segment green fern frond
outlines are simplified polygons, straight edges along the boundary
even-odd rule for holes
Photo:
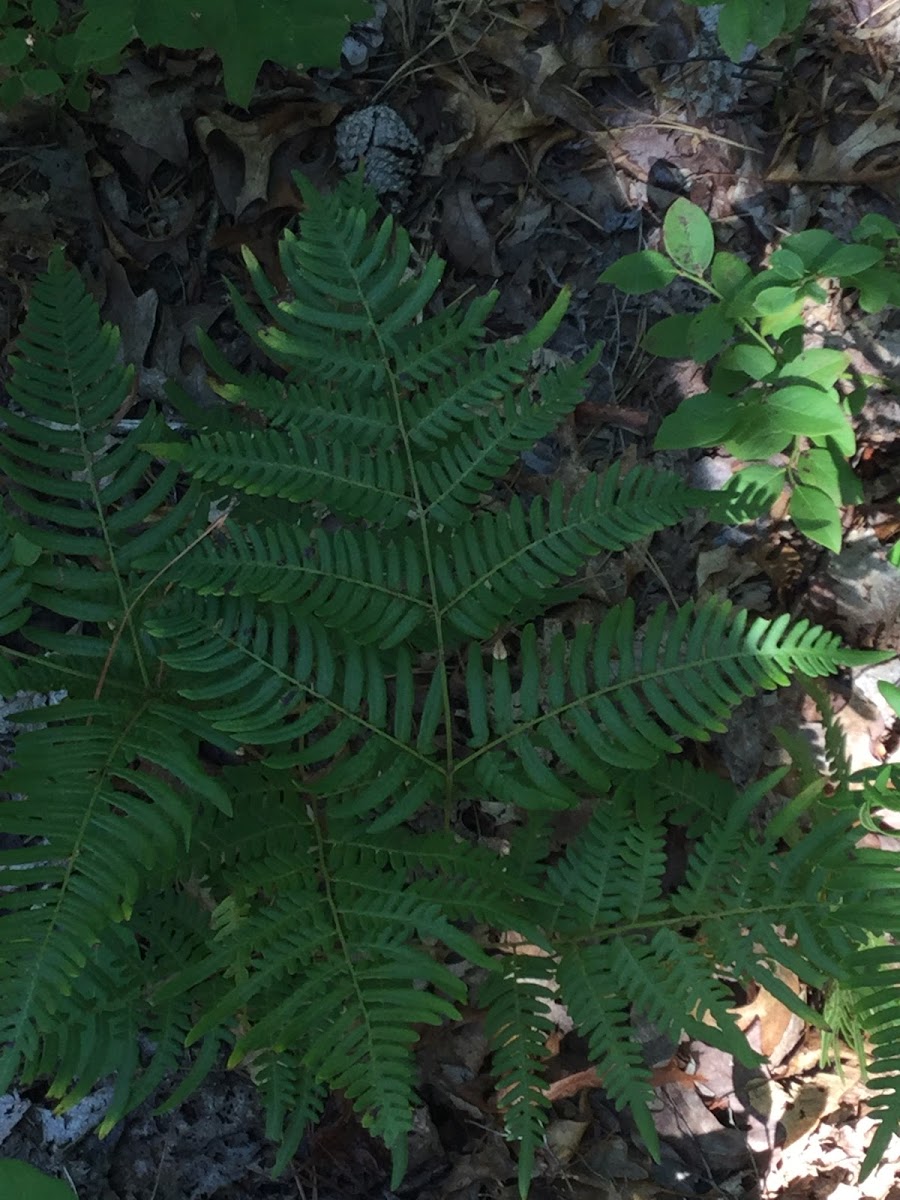
[[[0,919],[0,936],[19,949],[0,964],[2,1004],[0,1040],[10,1045],[3,1055],[0,1077],[6,1087],[20,1064],[36,1060],[43,1030],[50,1026],[59,993],[65,994],[88,963],[93,946],[107,928],[128,919],[138,898],[151,882],[171,875],[191,832],[191,807],[183,788],[190,786],[196,797],[226,808],[228,801],[215,782],[202,772],[178,725],[162,710],[145,701],[134,705],[129,713],[107,703],[64,701],[56,707],[18,715],[18,720],[46,720],[48,726],[23,732],[16,747],[17,764],[6,774],[5,786],[26,797],[1,809],[3,831],[41,840],[38,844],[0,852],[0,882],[17,890],[4,900],[8,913]]]
[[[374,857],[376,861],[387,864],[423,897],[437,903],[448,918],[460,922],[475,920],[490,928],[518,930],[530,943],[549,951],[549,943],[538,916],[547,899],[545,890],[528,880],[520,865],[473,842],[465,842],[457,835],[446,833],[412,834],[402,828],[391,827],[387,833],[361,829],[357,823],[329,820],[329,839],[332,856],[347,856],[352,871],[359,857]]]
[[[160,510],[170,502],[178,469],[172,466],[160,469],[140,446],[165,432],[165,420],[151,407],[131,432],[119,436],[115,426],[130,404],[132,371],[118,363],[119,332],[100,322],[99,311],[76,272],[56,253],[51,258],[48,272],[36,284],[18,342],[8,389],[14,404],[4,414],[5,429],[0,431],[0,467],[11,482],[4,504],[8,525],[44,552],[29,571],[33,602],[74,620],[99,621],[121,619],[128,609],[129,584],[126,576],[136,558],[159,547],[191,514],[195,498],[187,496],[174,507],[178,517],[160,522]]]
[[[296,1152],[304,1135],[320,1116],[324,1108],[327,1092],[324,1086],[314,1080],[311,1073],[297,1055],[286,1052],[268,1051],[253,1062],[252,1073],[262,1097],[266,1118],[265,1132],[268,1139],[278,1145],[272,1172],[273,1177],[278,1178],[284,1171]]]
[[[78,279],[55,261],[22,337],[0,463],[12,482],[0,521],[0,636],[15,639],[4,655],[27,664],[0,682],[68,689],[65,704],[30,716],[46,725],[22,734],[1,826],[27,844],[1,852],[0,1085],[45,1073],[65,1106],[114,1065],[120,1069],[109,1124],[147,1096],[191,1047],[192,1065],[167,1105],[190,1093],[226,1047],[266,1092],[269,1133],[283,1140],[279,1169],[334,1087],[393,1150],[398,1178],[414,1107],[418,1026],[454,1020],[467,995],[455,958],[486,972],[486,1018],[508,1131],[520,1141],[519,1184],[525,1193],[548,1111],[541,1067],[552,996],[572,1012],[614,1102],[628,1106],[653,1149],[650,1075],[631,1023],[641,1014],[676,1041],[684,1031],[752,1061],[730,1017],[723,977],[757,981],[811,1023],[825,1022],[783,979],[783,967],[819,990],[836,980],[847,1021],[872,1033],[885,1130],[897,1121],[896,958],[871,948],[897,933],[896,856],[859,847],[857,817],[874,829],[900,782],[889,768],[841,783],[829,802],[817,781],[771,816],[776,772],[743,791],[674,760],[685,741],[723,732],[738,705],[761,690],[888,656],[847,651],[834,636],[805,622],[755,620],[715,602],[637,620],[629,603],[570,633],[568,623],[534,624],[549,604],[578,593],[592,560],[678,522],[702,498],[673,476],[613,469],[528,504],[505,500],[507,471],[579,404],[594,356],[541,375],[531,364],[566,309],[565,290],[537,326],[515,341],[492,341],[484,326],[496,296],[427,312],[443,267],[436,258],[417,268],[407,234],[389,219],[373,226],[377,203],[358,175],[324,198],[305,183],[301,229],[282,240],[283,295],[247,255],[258,306],[231,292],[238,318],[280,377],[245,376],[205,341],[225,404],[212,410],[175,396],[191,441],[176,439],[152,410],[124,435],[117,423],[128,402],[128,376]],[[539,949],[538,955],[501,954],[493,930]],[[559,834],[588,802],[594,815],[565,846]],[[158,1045],[149,1062],[136,1050],[141,1029]]]
[[[408,398],[407,436],[420,450],[431,453],[444,443],[457,440],[461,431],[476,424],[496,405],[504,405],[504,426],[509,438],[508,449],[509,461],[515,456],[514,441],[525,449],[559,424],[560,414],[572,410],[572,395],[555,397],[555,405],[545,395],[543,405],[536,405],[521,394],[532,355],[555,331],[568,305],[568,295],[564,291],[531,331],[516,340],[485,347],[480,354],[468,353],[452,372],[445,370],[424,390],[411,391]],[[595,364],[598,355],[596,351],[565,376],[573,387],[582,386],[585,373]],[[485,473],[495,478],[503,473],[503,469]]]
[[[452,527],[460,526],[470,519],[473,505],[517,462],[522,451],[529,449],[542,437],[557,428],[578,402],[584,374],[593,361],[551,375],[542,380],[540,398],[534,401],[523,395],[504,398],[501,405],[485,410],[481,404],[471,412],[471,419],[447,445],[438,444],[432,456],[416,457],[415,471],[424,501],[424,515],[432,522]]]
[[[220,487],[232,487],[253,496],[272,497],[298,504],[316,501],[335,514],[350,519],[362,517],[393,527],[407,519],[413,500],[407,495],[402,460],[391,454],[372,456],[353,445],[348,447],[306,437],[294,428],[284,430],[217,433],[199,437],[190,443],[145,441],[145,450],[180,465],[196,479]]]
[[[104,929],[99,941],[90,947],[82,969],[67,984],[67,995],[74,1011],[73,1019],[65,1023],[52,1023],[39,1030],[34,1053],[22,1067],[21,1078],[30,1080],[42,1075],[49,1076],[48,1097],[57,1102],[57,1110],[65,1111],[81,1101],[90,1091],[95,1080],[121,1070],[116,1086],[119,1093],[129,1091],[138,1072],[138,1038],[140,1030],[135,1018],[140,1006],[142,983],[139,949],[127,925],[117,924]]]
[[[261,528],[229,524],[225,535],[215,544],[204,542],[174,566],[167,576],[201,595],[251,596],[266,604],[289,605],[294,619],[309,618],[362,644],[376,644],[383,650],[413,640],[423,624],[432,620],[431,607],[424,593],[424,569],[418,547],[411,538],[387,540],[368,531],[341,530],[331,535],[319,529],[312,536],[295,526],[277,523]]]
[[[477,769],[481,785],[490,784],[479,761],[503,747],[517,755],[525,776],[537,786],[546,786],[545,771],[532,750],[542,746],[553,752],[574,776],[583,777],[596,764],[635,770],[651,768],[664,754],[679,753],[678,736],[706,740],[712,732],[724,732],[726,718],[742,700],[758,691],[786,684],[793,667],[808,673],[830,673],[859,655],[846,649],[837,636],[804,620],[791,627],[786,619],[749,621],[748,614],[714,602],[679,608],[673,619],[660,607],[642,632],[643,642],[638,645],[631,602],[612,610],[596,631],[583,625],[568,643],[559,635],[551,646],[549,672],[539,652],[535,629],[527,626],[521,635],[518,698],[521,716],[512,717],[510,660],[493,661],[489,686],[478,663],[467,676],[470,706],[475,715],[474,751],[457,765],[458,772]],[[494,704],[487,705],[487,693],[494,695]]]
[[[251,761],[222,769],[219,781],[232,800],[232,811],[226,818],[218,810],[207,808],[197,815],[189,851],[182,860],[181,879],[212,877],[227,891],[240,891],[245,872],[251,873],[249,887],[255,886],[253,872],[258,864],[272,864],[278,855],[295,862],[309,852],[310,832],[302,794],[283,772],[270,770],[266,764]],[[252,804],[246,803],[247,796],[253,796]]]
[[[615,794],[609,803],[599,804],[581,837],[549,871],[548,882],[559,910],[560,929],[579,928],[597,932],[614,927],[623,920],[632,923],[652,919],[663,910],[660,885],[665,866],[664,827],[659,818],[645,829],[636,823],[633,810]]]
[[[395,687],[390,705],[383,663],[373,650],[348,643],[339,657],[320,624],[293,621],[284,607],[273,608],[269,618],[258,615],[246,601],[210,599],[181,604],[148,620],[149,633],[164,642],[163,660],[183,677],[175,685],[180,695],[198,707],[201,716],[214,728],[247,744],[280,748],[278,756],[269,756],[269,765],[285,769],[328,763],[316,779],[308,775],[304,785],[315,795],[343,796],[335,815],[361,815],[388,804],[393,822],[405,820],[440,792],[443,783],[439,767],[431,756],[440,712],[427,705],[417,721],[414,711],[415,693],[409,654],[398,653],[394,661]],[[345,753],[354,738],[367,739],[352,755]],[[418,734],[410,745],[414,724]]]
[[[595,946],[570,950],[563,954],[557,970],[557,978],[575,1025],[588,1040],[590,1056],[602,1079],[605,1090],[617,1106],[628,1107],[651,1154],[658,1158],[659,1141],[650,1111],[653,1094],[649,1079],[649,1073],[631,1025],[629,1000],[618,988],[616,977],[610,974],[608,947]]]
[[[207,336],[198,334],[198,342],[208,364],[222,382],[213,383],[216,392],[236,409],[245,408],[264,417],[269,428],[292,428],[309,437],[371,446],[375,450],[386,451],[398,440],[395,417],[386,398],[379,396],[371,397],[365,413],[359,412],[349,396],[338,390],[327,392],[302,381],[286,382],[263,375],[246,376],[235,369]]]
[[[556,1028],[549,1015],[549,1006],[555,999],[553,988],[553,960],[512,954],[504,958],[500,971],[488,979],[481,995],[481,1003],[486,1008],[485,1032],[492,1050],[494,1078],[508,1136],[519,1143],[519,1193],[524,1198],[527,1194],[533,1173],[535,1153],[542,1143],[549,1110],[542,1060],[547,1055],[546,1042]]]
[[[748,828],[751,816],[758,805],[758,795],[751,789],[741,793],[729,788],[731,804],[721,819],[707,829],[694,848],[685,872],[685,880],[672,900],[681,912],[692,915],[708,902],[709,897],[720,896],[727,890],[731,896],[740,891],[747,876],[742,867],[749,847]]]
[[[83,970],[73,978],[64,1000],[68,1019],[42,1031],[38,1057],[23,1070],[22,1079],[49,1076],[48,1097],[57,1101],[57,1111],[65,1112],[79,1103],[91,1090],[97,1079],[115,1075],[113,1093],[98,1132],[102,1138],[121,1120],[168,1083],[186,1064],[185,1038],[191,1026],[194,997],[158,1006],[148,1003],[148,978],[162,977],[202,950],[200,910],[175,893],[155,895],[152,906],[139,906],[130,922],[108,925],[91,951]],[[196,1084],[214,1063],[208,1049],[199,1056],[190,1074]],[[221,1029],[209,1038],[215,1051],[228,1036]]]
[[[208,960],[207,969],[212,976],[222,973],[235,982],[192,1031],[190,1042],[231,1013],[246,1012],[246,1031],[238,1038],[232,1061],[266,1048],[292,1054],[314,1079],[343,1090],[376,1134],[398,1153],[411,1119],[415,1070],[411,1049],[417,1024],[435,1024],[457,1015],[454,1005],[434,991],[414,988],[415,980],[424,980],[454,1000],[464,999],[464,987],[449,970],[421,948],[421,939],[437,938],[490,965],[473,944],[449,924],[437,905],[385,874],[383,866],[371,858],[350,864],[342,853],[334,864],[323,843],[313,842],[304,869],[296,862],[294,876],[271,905],[253,908],[226,900],[215,917],[218,949]],[[188,972],[187,983],[194,985],[198,973]],[[167,992],[178,993],[177,979]]]
[[[28,605],[29,588],[23,569],[15,564],[15,541],[6,529],[0,526],[0,637],[6,637],[26,624],[31,614],[31,609]],[[9,696],[16,692],[18,684],[13,664],[4,659],[0,659],[0,695]]]
[[[792,863],[790,854],[776,859],[769,835],[752,831],[751,816],[759,801],[759,788],[734,793],[734,802],[727,814],[708,829],[694,848],[685,871],[685,880],[673,894],[670,901],[686,925],[699,926],[699,937],[717,962],[729,965],[741,979],[757,981],[779,998],[790,1009],[814,1025],[821,1025],[821,1018],[788,987],[775,969],[776,964],[787,968],[815,987],[824,987],[827,977],[821,968],[826,964],[837,970],[834,945],[829,946],[829,933],[824,928],[819,939],[805,943],[802,955],[790,944],[791,935],[801,930],[807,934],[806,918],[821,910],[821,895],[829,880],[829,867],[814,848]],[[828,841],[823,836],[820,851]],[[734,913],[742,914],[736,924]]]
[[[27,601],[29,590],[22,567],[15,564],[15,538],[7,533],[0,542],[0,636],[4,637],[18,629],[26,622],[31,610],[23,606]]]
[[[750,1048],[745,1036],[736,1028],[732,1012],[733,998],[716,974],[719,964],[699,942],[676,933],[670,926],[660,926],[654,933],[646,956],[641,958],[641,967],[629,992],[640,1009],[652,1019],[657,1027],[677,1042],[683,1029],[694,1039],[717,1046],[748,1066],[757,1066],[763,1059]]]
[[[245,258],[255,287],[274,323],[269,329],[260,329],[257,336],[266,351],[285,367],[314,373],[320,379],[362,386],[375,393],[383,389],[389,366],[389,338],[407,328],[423,309],[439,284],[444,265],[436,258],[429,259],[418,276],[409,274],[410,250],[408,235],[388,218],[371,234],[368,227],[374,214],[372,196],[352,179],[345,182],[334,197],[325,198],[298,176],[305,204],[303,235],[300,239],[288,231],[281,242],[281,265],[292,292],[291,300],[279,301],[255,259],[245,251]]]
[[[865,1155],[859,1178],[864,1180],[875,1169],[900,1125],[900,1026],[897,1019],[897,989],[900,982],[900,948],[892,945],[870,945],[860,950],[854,957],[851,987],[858,989],[857,1018],[869,1037],[871,1048],[867,1085],[874,1094],[869,1101],[873,1115],[880,1122]]]
[[[484,514],[436,544],[435,568],[438,581],[441,617],[468,637],[485,638],[495,631],[501,623],[544,608],[560,580],[576,575],[592,554],[620,549],[684,518],[694,503],[694,493],[675,476],[637,468],[622,478],[616,467],[601,477],[594,474],[568,504],[560,485],[554,485],[548,503],[536,498],[527,511],[517,498],[500,514]]]
[[[400,377],[404,387],[425,384],[440,378],[466,360],[482,345],[485,323],[498,298],[499,292],[493,291],[466,304],[455,301],[443,311],[395,332],[390,338],[390,348],[395,361],[402,366]]]

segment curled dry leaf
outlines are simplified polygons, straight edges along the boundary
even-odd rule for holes
[[[460,122],[465,132],[460,141],[466,148],[483,152],[528,138],[551,127],[553,118],[535,112],[526,98],[512,96],[494,100],[469,84],[463,77],[443,68],[437,74],[450,91],[448,106]]]

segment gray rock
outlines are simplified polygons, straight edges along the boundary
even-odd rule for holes
[[[30,1102],[19,1097],[16,1091],[0,1096],[0,1144],[3,1143],[30,1107]]]

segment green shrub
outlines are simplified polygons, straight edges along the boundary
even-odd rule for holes
[[[205,48],[214,50],[222,60],[226,92],[231,103],[248,106],[261,64],[268,59],[290,68],[338,65],[342,38],[352,21],[362,19],[372,12],[367,0],[344,0],[339,7],[330,0],[268,0],[263,4],[242,4],[220,0],[84,0],[73,9],[63,9],[57,0],[0,0],[0,70],[6,68],[0,86],[0,107],[11,108],[26,96],[62,93],[63,99],[84,110],[88,104],[84,85],[89,72],[115,72],[126,45],[138,38],[148,46],[162,45],[181,50]]]
[[[900,232],[886,219],[870,213],[855,230],[853,244],[846,244],[824,230],[811,230],[785,238],[762,271],[755,273],[738,255],[716,251],[712,227],[702,209],[680,198],[668,209],[664,223],[664,252],[647,250],[626,256],[611,265],[600,278],[632,295],[642,295],[682,278],[705,290],[711,301],[697,313],[667,316],[648,329],[642,344],[651,354],[708,364],[708,391],[687,398],[662,423],[654,445],[662,450],[723,446],[746,465],[712,504],[725,520],[738,521],[761,515],[789,487],[789,514],[798,528],[812,540],[837,552],[841,545],[841,505],[861,500],[859,485],[847,462],[857,448],[850,418],[864,403],[865,391],[841,389],[837,385],[850,377],[848,354],[832,348],[807,348],[804,309],[808,300],[826,301],[823,281],[836,277],[843,287],[858,290],[860,307],[869,312],[900,302]],[[782,466],[765,461],[783,453],[787,458]]]
[[[900,917],[894,860],[856,847],[859,804],[897,805],[884,771],[854,793],[842,774],[830,800],[818,780],[766,827],[751,818],[781,775],[742,790],[679,759],[684,742],[724,730],[734,707],[761,690],[889,656],[846,650],[835,635],[802,621],[758,619],[715,602],[639,617],[627,602],[590,624],[545,623],[546,609],[577,594],[584,565],[676,523],[704,498],[674,475],[614,465],[571,495],[559,485],[527,506],[501,486],[520,454],[574,410],[596,353],[530,381],[530,360],[563,318],[566,294],[518,341],[489,342],[483,329],[496,294],[428,314],[443,266],[434,257],[412,273],[409,237],[389,219],[372,226],[377,202],[356,177],[325,198],[301,181],[306,207],[299,236],[286,232],[280,254],[290,293],[281,298],[250,254],[245,256],[265,318],[233,291],[234,309],[274,367],[268,374],[242,375],[206,344],[224,406],[206,413],[183,408],[196,433],[176,438],[153,406],[128,433],[117,426],[130,396],[130,373],[117,362],[118,337],[58,255],[35,290],[14,358],[0,466],[8,480],[0,531],[0,614],[6,687],[67,689],[61,704],[23,714],[0,827],[26,841],[0,853],[0,1089],[44,1075],[64,1108],[113,1070],[118,1076],[105,1131],[190,1058],[191,1067],[169,1104],[193,1090],[224,1049],[258,1081],[282,1169],[330,1088],[342,1090],[402,1170],[415,1099],[417,1027],[452,1020],[464,1000],[484,1006],[508,1134],[519,1143],[520,1187],[526,1192],[548,1112],[541,1071],[551,995],[567,1005],[616,1104],[628,1107],[655,1154],[649,1074],[630,1022],[634,1007],[675,1040],[684,1031],[757,1062],[732,1020],[728,977],[757,980],[813,1025],[825,1020],[779,980],[782,963],[813,988],[844,987],[842,1010],[880,1030],[872,1071],[881,1123],[865,1166],[872,1168],[899,1119],[896,948],[870,945]],[[485,823],[498,804],[506,813],[507,854],[469,838],[461,814]],[[682,877],[664,885],[667,831],[681,829],[691,850]],[[585,806],[583,833],[568,846],[554,845],[552,814]],[[138,1052],[139,1031],[156,1047],[148,1062]],[[546,955],[508,953],[522,939]]]

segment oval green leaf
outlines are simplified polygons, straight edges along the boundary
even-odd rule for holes
[[[49,30],[59,21],[59,5],[57,0],[31,0],[31,14],[34,22],[41,30]]]
[[[758,381],[764,379],[776,369],[777,361],[773,353],[761,345],[753,343],[740,343],[725,351],[719,363],[725,369],[741,372],[751,379]]]
[[[896,272],[884,267],[874,267],[862,273],[854,278],[854,284],[859,290],[859,306],[867,313],[879,312],[887,303],[900,304],[900,276]]]
[[[746,262],[734,253],[722,251],[715,254],[711,267],[710,276],[712,284],[723,299],[730,299],[735,293],[752,275],[752,271]]]
[[[824,276],[851,276],[881,263],[884,257],[883,251],[875,246],[854,244],[841,246],[828,256],[818,268],[819,273]]]
[[[718,22],[718,35],[721,46],[730,59],[736,63],[740,61],[751,39],[750,28],[750,5],[755,0],[732,0],[732,3],[723,5]]]
[[[684,399],[676,411],[665,418],[661,425],[654,442],[655,449],[679,449],[711,447],[719,444],[727,435],[737,419],[737,401],[730,397],[711,392],[707,392]]]
[[[819,489],[831,497],[836,506],[861,502],[863,495],[861,484],[846,461],[833,445],[811,449],[802,455],[795,466],[796,474],[801,482]]]
[[[805,379],[824,388],[830,388],[846,371],[850,359],[846,352],[828,348],[812,348],[802,350],[794,357],[782,365],[778,372],[778,379]]]
[[[791,282],[800,280],[806,273],[803,261],[800,256],[789,250],[779,249],[772,254],[769,261],[769,266],[773,273],[783,280]]]
[[[17,106],[24,97],[24,88],[21,79],[18,75],[12,75],[0,84],[0,109],[11,109]]]
[[[730,342],[734,336],[735,330],[734,320],[727,315],[724,304],[712,304],[692,318],[688,332],[687,345],[689,356],[697,363],[706,364]]]
[[[767,287],[758,294],[754,301],[754,310],[761,315],[771,315],[780,313],[789,308],[798,298],[798,288],[777,285]]]
[[[28,50],[27,35],[25,30],[13,28],[5,31],[0,40],[0,66],[8,67],[17,65],[26,57]]]
[[[761,394],[745,393],[739,417],[723,444],[730,454],[745,460],[761,460],[782,452],[795,436],[785,424],[780,413],[772,410],[763,402]]]
[[[820,263],[824,261],[826,257],[834,253],[843,244],[835,236],[824,230],[817,229],[803,231],[785,238],[781,248],[789,250],[801,258],[808,272],[817,271]]]
[[[895,224],[886,217],[878,213],[866,213],[854,229],[852,235],[854,241],[872,240],[875,244],[879,244],[886,240],[892,240],[900,237],[900,231]]]
[[[720,250],[713,259],[713,264],[709,270],[709,277],[715,289],[723,300],[730,300],[739,287],[751,278],[753,273],[743,259],[727,250]]]
[[[754,464],[735,472],[725,485],[707,505],[712,517],[725,524],[737,525],[764,516],[782,493],[786,474],[785,469],[765,464]]]
[[[48,96],[60,90],[63,86],[62,80],[58,73],[47,68],[34,68],[23,72],[21,78],[26,91],[37,96]]]
[[[715,248],[713,229],[708,217],[700,208],[684,198],[679,196],[666,212],[663,228],[666,251],[673,261],[684,270],[696,275],[702,274],[712,262]]]
[[[641,342],[642,349],[659,357],[677,359],[684,359],[690,356],[688,348],[688,332],[694,318],[692,314],[676,314],[658,321],[648,329]]]
[[[797,485],[790,498],[789,511],[791,518],[798,529],[813,541],[836,553],[841,550],[842,534],[840,510],[831,497],[818,488],[807,485]]]
[[[803,320],[804,299],[801,294],[794,302],[778,312],[760,318],[759,331],[763,337],[781,339],[785,333],[797,328],[802,330]]]
[[[759,48],[765,48],[781,34],[786,24],[786,0],[731,0],[731,7],[741,5],[747,9],[749,25],[749,40]]]
[[[836,445],[847,458],[855,452],[855,439],[851,425],[834,392],[830,390],[821,390],[801,385],[795,385],[780,389],[769,397],[766,403],[766,420],[774,421],[793,436],[804,436],[819,442],[830,437],[834,439]]]
[[[666,287],[678,274],[677,270],[666,256],[657,251],[646,250],[622,257],[606,269],[599,278],[599,282],[612,284],[625,293],[631,295],[640,295]]]

